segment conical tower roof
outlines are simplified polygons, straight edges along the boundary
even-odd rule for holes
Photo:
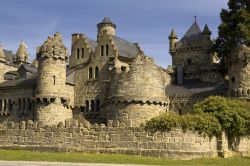
[[[14,57],[14,63],[17,62],[17,63],[24,62],[28,62],[28,57],[29,55],[27,50],[27,46],[23,40],[20,44],[18,49]]]
[[[202,33],[205,34],[211,34],[211,32],[208,27],[207,24],[206,24]]]
[[[101,22],[97,24],[97,27],[101,27],[99,26],[106,24],[112,25],[115,29],[116,27],[116,25],[112,22],[110,18],[106,16],[105,18],[104,16],[104,18]]]
[[[194,22],[182,38],[181,41],[188,41],[200,39],[202,38],[202,33],[200,28],[196,20]]]

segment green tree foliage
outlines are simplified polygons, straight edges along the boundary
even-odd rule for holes
[[[244,44],[248,46],[250,46],[250,1],[248,0],[229,0],[228,5],[228,9],[222,9],[220,15],[222,23],[218,26],[219,31],[218,33],[219,35],[216,41],[215,50],[219,55],[221,58],[222,56],[225,64],[225,59],[229,56],[233,49],[242,44]]]
[[[180,127],[184,130],[195,130],[206,135],[211,136],[220,134],[224,130],[230,138],[234,138],[239,136],[243,136],[250,135],[250,103],[245,101],[232,99],[228,99],[223,97],[215,96],[211,96],[203,101],[199,102],[194,105],[194,111],[190,114],[185,115],[181,116],[175,113],[167,113],[163,114],[158,117],[152,119],[146,123],[146,129],[155,131],[156,130],[165,131],[169,131],[174,128]]]

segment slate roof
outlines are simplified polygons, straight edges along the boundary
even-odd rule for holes
[[[19,67],[18,71],[22,68],[23,68],[27,71],[31,73],[37,73],[38,71],[39,70],[35,67],[31,66],[27,64],[22,64],[20,68]]]
[[[4,52],[6,59],[7,63],[8,63],[12,65],[14,65],[13,61],[14,53],[13,52],[8,50],[4,50]]]
[[[115,46],[117,49],[119,56],[129,58],[133,58],[138,54],[139,50],[135,44],[128,41],[122,38],[115,36],[113,36],[114,41],[115,45]]]
[[[216,95],[225,94],[223,93],[227,92],[227,86],[228,85],[224,84],[208,83],[199,81],[200,80],[191,80],[187,81],[187,79],[184,84],[185,85],[176,85],[172,84],[167,86],[165,91],[166,95],[174,97],[174,96],[185,95],[183,96],[198,95],[204,96],[211,95]]]
[[[0,84],[0,88],[8,87],[12,87],[16,86],[14,87],[25,86],[31,86],[36,85],[36,75],[33,75],[28,78],[26,79],[18,79],[6,81]]]
[[[105,16],[101,23],[109,23],[113,24],[113,23],[110,19],[110,18],[106,16],[106,18]]]
[[[202,38],[202,33],[200,28],[197,22],[195,21],[188,30],[185,34],[180,41],[182,42],[189,41],[198,40]]]
[[[74,86],[75,82],[75,70],[67,70],[66,75],[66,83],[73,84]]]

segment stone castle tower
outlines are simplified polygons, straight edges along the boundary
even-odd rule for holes
[[[229,96],[234,97],[238,97],[248,99],[250,99],[250,48],[244,45],[242,45],[231,54],[229,61],[229,71],[228,69],[229,77]]]
[[[38,66],[37,88],[36,97],[36,117],[37,121],[41,121],[46,124],[58,124],[58,122],[62,122],[67,119],[72,118],[72,113],[71,109],[69,109],[67,104],[69,100],[66,93],[65,94],[66,88],[66,63],[68,56],[67,50],[63,43],[60,33],[56,33],[53,37],[49,37],[44,43],[38,50],[37,56]]]
[[[106,17],[98,24],[97,25],[98,31],[97,35],[97,39],[99,39],[99,35],[100,36],[105,32],[103,31],[107,31],[107,34],[110,35],[115,35],[116,33],[116,25],[108,18],[110,17]]]
[[[18,65],[16,66],[21,66],[21,64],[26,63],[28,63],[29,55],[28,53],[26,44],[25,44],[23,40],[20,44],[15,56],[14,56],[13,60],[14,64]]]

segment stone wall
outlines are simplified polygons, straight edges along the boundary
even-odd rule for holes
[[[16,123],[11,122],[0,124],[0,148],[9,149],[21,149],[45,151],[70,151],[89,152],[110,153],[114,153],[135,155],[156,157],[178,159],[188,159],[206,157],[216,157],[218,156],[227,157],[226,154],[239,153],[245,156],[250,154],[250,138],[242,138],[232,151],[224,133],[221,137],[214,137],[210,138],[199,134],[193,131],[188,131],[184,132],[180,129],[175,129],[170,132],[147,132],[141,127],[124,127],[115,120],[113,123],[109,122],[106,127],[104,124],[97,125],[97,124],[92,125],[86,121],[82,124],[75,120],[73,121],[66,121],[64,125],[62,122],[55,126],[49,127],[39,123],[31,121]]]

